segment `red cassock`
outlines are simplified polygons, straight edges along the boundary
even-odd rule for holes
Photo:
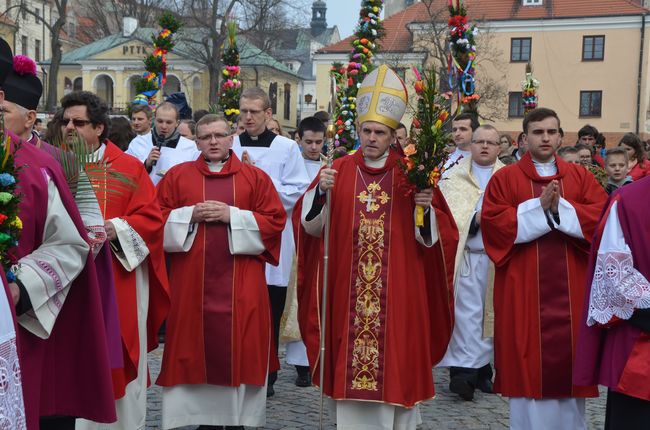
[[[278,265],[282,232],[286,219],[286,213],[270,178],[261,169],[242,163],[231,150],[229,158],[220,172],[211,172],[202,156],[195,161],[180,164],[169,170],[158,185],[158,195],[165,223],[172,210],[193,205],[208,200],[220,201],[240,209],[252,211],[266,250],[260,255],[231,255],[229,248],[227,223],[200,223],[195,226],[198,230],[189,251],[168,253],[170,284],[172,288],[172,306],[167,324],[166,340],[161,373],[156,383],[165,387],[183,384],[209,384],[235,387],[244,384],[263,386],[266,381],[270,353],[271,329],[270,307],[265,277],[265,263]]]
[[[135,184],[135,189],[125,185],[109,175],[98,173],[91,174],[91,181],[99,186],[97,196],[104,219],[120,218],[127,222],[145,242],[149,251],[148,259],[149,303],[147,321],[147,338],[149,352],[157,347],[157,333],[166,317],[169,309],[169,289],[165,265],[162,238],[163,225],[161,212],[156,196],[156,191],[142,163],[134,157],[126,154],[107,139],[104,160],[112,170],[124,175]],[[141,358],[139,352],[139,340],[137,319],[136,272],[126,270],[120,261],[111,254],[124,355],[124,369],[113,369],[113,382],[115,398],[124,397],[126,385],[137,377],[138,362]],[[106,189],[110,192],[107,196]]]
[[[432,368],[445,353],[453,327],[453,267],[458,239],[458,231],[442,194],[436,188],[433,201],[440,239],[434,246],[428,248],[418,243],[415,236],[413,195],[407,192],[405,176],[397,164],[400,155],[391,150],[384,168],[367,168],[360,151],[336,160],[333,167],[338,171],[336,183],[332,192],[330,252],[324,387],[325,394],[337,400],[344,399],[385,402],[410,407],[434,395]],[[300,223],[302,205],[312,205],[312,201],[304,201],[302,197],[293,212],[298,256],[298,317],[315,383],[319,384],[320,360],[319,352],[323,246],[322,239],[308,235]],[[317,178],[309,189],[317,185]]]
[[[580,166],[569,164],[556,156],[558,174],[548,177],[539,177],[529,153],[518,162],[495,173],[486,189],[481,218],[484,243],[487,253],[496,266],[494,291],[496,392],[508,397],[547,398],[590,397],[599,395],[596,387],[579,387],[572,384],[572,371],[579,328],[584,323],[581,319],[585,290],[585,280],[591,240],[607,196],[590,172]],[[539,196],[544,186],[554,179],[560,182],[560,195],[574,207],[585,239],[578,239],[554,230],[529,243],[514,244],[517,234],[517,210],[520,203]]]

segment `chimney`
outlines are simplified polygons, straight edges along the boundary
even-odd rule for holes
[[[137,30],[138,26],[138,21],[136,18],[130,17],[123,17],[123,36],[126,37],[130,37]]]

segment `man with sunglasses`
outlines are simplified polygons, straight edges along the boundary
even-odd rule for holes
[[[162,228],[162,217],[156,197],[155,189],[142,163],[123,152],[107,138],[109,123],[108,106],[94,94],[84,91],[75,91],[63,97],[61,103],[63,109],[62,132],[67,141],[82,138],[90,155],[89,164],[98,163],[97,168],[88,169],[90,180],[96,191],[104,221],[104,228],[111,247],[112,266],[118,307],[124,359],[123,368],[113,369],[113,386],[118,422],[108,426],[89,421],[78,420],[76,429],[140,429],[145,427],[147,385],[148,381],[147,352],[156,347],[157,332],[165,318],[169,307],[168,285],[160,232]]]
[[[200,155],[195,142],[181,135],[178,128],[180,123],[178,109],[175,105],[169,102],[164,102],[157,107],[154,117],[154,125],[150,133],[138,136],[132,140],[126,152],[142,161],[155,186],[170,168],[185,161],[193,161]]]
[[[276,268],[267,264],[266,277],[272,310],[276,353],[278,346],[280,321],[283,312],[295,248],[292,228],[291,213],[298,199],[306,189],[310,182],[299,148],[295,141],[271,132],[266,126],[267,120],[271,119],[273,112],[268,95],[261,88],[250,88],[243,91],[240,101],[240,120],[244,125],[246,131],[234,139],[233,150],[244,163],[253,163],[271,177],[288,215],[282,238],[282,245],[279,264]],[[270,396],[274,394],[273,384],[277,378],[277,372],[270,373],[268,391]],[[273,360],[277,366],[277,361]]]
[[[165,220],[164,245],[170,259],[170,284],[172,288],[172,307],[168,321],[162,370],[157,383],[163,386],[162,429],[166,429],[189,425],[200,425],[199,429],[213,429],[232,426],[264,427],[265,422],[266,387],[269,357],[272,351],[271,314],[265,279],[265,264],[277,265],[280,253],[280,241],[286,218],[286,213],[271,179],[258,168],[241,162],[231,149],[233,139],[229,123],[222,117],[207,114],[197,122],[197,141],[202,154],[197,160],[181,164],[171,169],[159,183],[158,197]]]

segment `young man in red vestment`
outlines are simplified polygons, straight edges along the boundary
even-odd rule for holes
[[[108,131],[108,107],[97,96],[89,92],[77,91],[65,96],[61,101],[64,110],[62,132],[68,139],[76,135],[83,139],[92,155],[91,163],[99,161],[110,165],[111,171],[120,173],[130,180],[129,184],[120,183],[116,177],[92,170],[90,180],[96,186],[107,237],[111,245],[113,269],[123,347],[124,368],[113,370],[113,386],[116,403],[118,422],[109,426],[81,420],[77,422],[77,429],[99,428],[132,429],[139,430],[145,428],[146,396],[148,381],[147,352],[156,347],[156,333],[166,316],[169,305],[169,299],[161,237],[162,215],[156,198],[155,189],[142,164],[135,158],[125,154],[106,138]]]
[[[584,305],[583,324],[578,342],[574,380],[577,385],[602,384],[608,388],[605,429],[644,430],[650,422],[650,314],[650,225],[647,221],[648,202],[650,198],[650,177],[628,185],[612,194],[595,235],[592,251],[589,295]]]
[[[409,194],[404,187],[406,179],[398,163],[400,155],[390,147],[395,140],[395,130],[405,110],[407,97],[404,83],[384,64],[367,76],[359,90],[357,110],[359,116],[361,147],[355,154],[337,159],[331,169],[325,167],[301,200],[300,209],[295,209],[296,225],[302,225],[297,241],[299,261],[298,290],[300,330],[306,345],[314,382],[323,385],[324,393],[332,399],[338,429],[414,429],[420,420],[417,404],[434,396],[432,368],[445,354],[453,326],[453,265],[459,233],[439,189],[426,189]],[[325,221],[323,211],[326,190],[331,190],[331,219],[330,254],[325,357],[319,357],[319,317],[322,276],[321,238]],[[415,227],[415,205],[426,207],[424,227]],[[320,365],[324,365],[324,381],[319,380]]]
[[[162,428],[166,429],[199,424],[203,430],[218,426],[244,426],[261,427],[265,425],[266,386],[269,358],[273,352],[271,314],[265,278],[265,263],[277,265],[279,260],[281,235],[286,221],[286,212],[269,176],[257,167],[242,163],[231,149],[233,138],[228,121],[215,115],[205,115],[196,125],[198,145],[202,155],[195,161],[183,163],[170,169],[158,185],[158,196],[165,220],[164,245],[170,260],[170,284],[172,288],[172,306],[167,325],[166,341],[161,373],[157,381],[163,388]]]
[[[515,429],[585,429],[584,398],[597,396],[597,387],[578,387],[572,384],[572,369],[584,295],[585,278],[590,242],[606,197],[605,193],[589,171],[580,166],[566,163],[554,154],[560,144],[559,119],[554,111],[543,107],[530,112],[523,121],[524,141],[528,151],[518,163],[505,167],[494,174],[486,189],[482,215],[482,229],[485,248],[496,267],[494,290],[495,344],[495,392],[510,397],[510,428]]]

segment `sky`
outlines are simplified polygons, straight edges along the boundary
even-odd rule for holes
[[[325,0],[327,5],[327,15],[326,15],[328,26],[337,25],[342,39],[352,35],[358,19],[361,2],[361,0]]]

